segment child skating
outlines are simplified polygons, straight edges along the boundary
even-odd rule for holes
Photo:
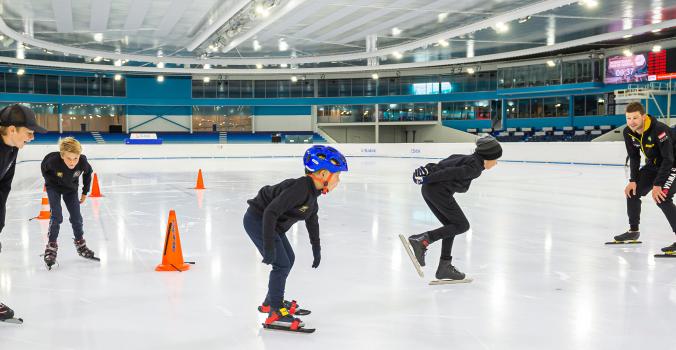
[[[44,178],[51,211],[48,234],[48,242],[44,254],[44,261],[49,270],[56,263],[58,248],[57,240],[63,219],[61,203],[62,197],[70,216],[70,221],[75,238],[74,243],[78,254],[86,259],[99,260],[92,250],[88,248],[84,239],[83,220],[80,210],[80,206],[86,199],[90,188],[92,168],[83,154],[81,144],[75,139],[70,136],[59,141],[59,152],[51,152],[42,160],[41,169]],[[78,188],[80,175],[83,179],[82,194],[78,197]]]
[[[262,262],[273,266],[269,276],[267,296],[259,308],[259,312],[267,312],[268,316],[263,324],[264,328],[311,333],[316,329],[304,329],[304,323],[293,315],[305,315],[311,313],[307,310],[299,309],[295,301],[284,301],[285,284],[295,260],[295,255],[285,233],[298,221],[305,221],[313,253],[313,269],[320,265],[321,253],[319,231],[317,198],[322,194],[327,194],[339,184],[341,172],[348,170],[346,159],[341,153],[332,147],[320,146],[313,146],[306,151],[303,160],[305,167],[305,176],[285,180],[277,184],[261,188],[256,197],[247,201],[249,207],[243,218],[243,223],[245,230],[263,257]]]
[[[430,163],[415,170],[413,174],[413,180],[416,184],[421,185],[421,193],[427,205],[443,226],[437,229],[408,237],[400,236],[405,248],[420,276],[424,276],[422,267],[426,265],[425,256],[429,245],[437,240],[442,240],[441,258],[435,275],[437,279],[429,284],[436,284],[470,282],[452,263],[451,251],[455,236],[463,233],[469,230],[470,225],[458,203],[454,197],[455,193],[463,193],[467,192],[472,181],[480,176],[484,170],[489,170],[497,164],[497,159],[502,156],[502,149],[498,141],[490,135],[477,139],[475,153],[468,155],[453,155],[437,163]]]
[[[26,144],[34,139],[34,132],[44,133],[46,130],[38,125],[33,111],[25,106],[15,104],[3,108],[0,112],[0,135],[1,139],[0,146],[0,233],[4,227],[6,212],[6,204],[11,188],[11,184],[14,177],[18,152]],[[14,311],[3,303],[0,303],[0,322],[23,324],[23,319],[14,317]],[[2,246],[0,242],[0,253],[2,250]]]

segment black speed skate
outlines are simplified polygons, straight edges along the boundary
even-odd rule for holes
[[[21,318],[15,318],[14,315],[14,311],[10,308],[4,304],[0,303],[0,322],[8,323],[21,324],[24,322]]]
[[[641,236],[639,231],[628,231],[626,232],[616,236],[614,236],[614,241],[605,243],[606,245],[621,244],[638,244],[643,243],[637,239]]]
[[[56,264],[56,261],[58,249],[58,244],[55,242],[49,242],[46,247],[45,251],[43,255],[44,261],[49,271],[50,270],[51,270],[53,265]]]
[[[315,329],[304,328],[304,323],[299,319],[292,316],[286,308],[280,308],[280,309],[271,311],[262,326],[266,329],[288,331],[294,332],[307,333],[313,333]]]
[[[83,238],[79,240],[75,240],[74,243],[76,247],[77,251],[78,254],[83,257],[87,259],[98,261],[100,261],[100,259],[94,255],[96,254],[86,246],[86,242]]]
[[[452,264],[452,259],[441,259],[435,276],[437,279],[430,282],[430,285],[446,284],[461,283],[467,283],[473,281],[470,279],[466,279],[466,275],[455,268]]]
[[[422,233],[424,234],[413,235],[407,238],[412,249],[414,255],[420,266],[425,267],[425,255],[427,251],[427,247],[430,243],[430,239],[428,233]]]
[[[308,315],[312,312],[310,310],[302,309],[300,308],[295,300],[290,301],[284,300],[282,306],[288,310],[289,314],[294,315],[303,316]],[[263,304],[258,307],[258,311],[262,313],[271,313],[271,307],[268,303],[264,302]]]
[[[676,258],[676,242],[671,245],[663,248],[660,250],[664,253],[662,254],[656,254],[655,257],[667,257]]]

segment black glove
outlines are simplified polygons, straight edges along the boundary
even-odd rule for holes
[[[426,167],[422,166],[421,166],[414,171],[413,176],[413,180],[416,184],[420,185],[426,182],[426,176],[429,175],[429,171]]]
[[[316,268],[319,266],[321,259],[321,247],[318,245],[313,245],[312,248],[313,255],[314,259],[313,258],[312,268]]]
[[[274,246],[270,247],[265,247],[264,250],[263,258],[262,262],[265,264],[271,264],[275,261],[276,257],[276,252]]]

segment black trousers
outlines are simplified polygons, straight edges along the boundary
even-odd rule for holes
[[[450,259],[452,247],[455,236],[463,233],[469,230],[470,225],[459,205],[453,197],[454,193],[452,192],[442,184],[437,183],[433,184],[423,184],[421,190],[422,196],[430,209],[443,226],[434,230],[428,232],[431,242],[442,240],[441,259]]]
[[[650,167],[643,167],[639,172],[637,179],[637,194],[627,199],[627,210],[630,226],[637,228],[640,222],[641,204],[641,197],[651,193],[653,187],[653,183],[657,174],[657,169]],[[667,194],[666,200],[657,204],[664,214],[673,230],[676,234],[676,206],[673,202],[673,198],[675,189],[674,182],[676,179],[676,168],[672,168],[666,183],[662,188],[663,192]]]

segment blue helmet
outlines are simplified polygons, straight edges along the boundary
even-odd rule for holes
[[[328,146],[316,145],[306,150],[303,160],[307,172],[314,172],[325,169],[332,173],[343,171],[348,171],[348,168],[346,159],[339,151],[332,147]]]

